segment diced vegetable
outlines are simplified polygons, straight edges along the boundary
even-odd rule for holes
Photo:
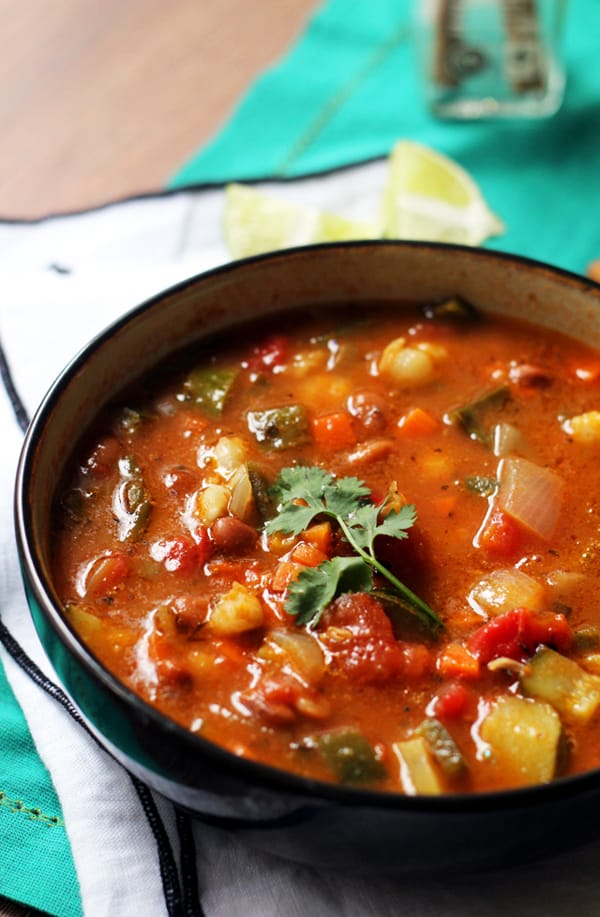
[[[326,663],[324,655],[316,639],[305,633],[280,628],[272,630],[268,635],[259,653],[260,658],[278,658],[288,662],[293,670],[302,678],[310,684],[316,684],[322,677],[326,669]]]
[[[424,738],[430,751],[438,765],[446,777],[452,780],[461,777],[466,769],[466,762],[458,746],[446,728],[435,717],[427,717],[418,728],[417,733]]]
[[[524,535],[522,528],[513,518],[506,513],[492,506],[485,519],[482,527],[476,537],[475,544],[498,558],[511,558],[521,547]]]
[[[421,349],[405,346],[405,338],[397,338],[388,344],[380,357],[378,367],[381,374],[387,377],[396,384],[403,386],[416,386],[426,384],[433,379],[435,372],[434,360],[428,353]]]
[[[494,477],[476,475],[474,476],[469,476],[464,479],[464,484],[467,490],[486,498],[494,494],[498,486],[498,480]]]
[[[305,407],[301,403],[282,407],[253,411],[249,411],[247,415],[248,428],[258,442],[277,450],[283,450],[295,447],[308,442],[310,438],[309,425]]]
[[[393,744],[392,748],[398,759],[400,766],[400,779],[404,792],[408,795],[441,795],[444,791],[444,787],[438,771],[432,761],[428,746],[422,735],[417,737]]]
[[[259,598],[246,587],[240,583],[234,582],[230,590],[220,597],[212,609],[209,620],[209,624],[212,631],[218,634],[227,636],[250,631],[262,626],[264,622],[264,611]]]
[[[210,415],[215,416],[222,414],[226,400],[239,374],[239,369],[220,369],[210,366],[200,366],[192,371],[185,381],[184,386],[193,401]]]
[[[231,491],[231,497],[229,503],[229,511],[235,516],[244,521],[250,519],[254,511],[254,494],[247,466],[244,464],[238,467],[232,475],[229,481],[229,487]]]
[[[568,649],[572,641],[572,633],[564,615],[547,612],[536,612],[526,608],[517,608],[494,618],[471,635],[467,644],[471,653],[484,664],[501,657],[507,657],[514,660],[525,660],[531,656],[540,645],[551,645],[560,650]]]
[[[600,644],[600,634],[597,627],[591,626],[584,626],[576,629],[573,634],[573,640],[575,649],[581,652],[596,649]]]
[[[357,440],[350,415],[344,411],[336,411],[324,415],[320,415],[312,419],[311,424],[312,435],[315,444],[329,452],[334,452],[354,445]]]
[[[526,607],[535,611],[544,608],[545,594],[544,586],[523,572],[515,568],[501,568],[492,571],[480,579],[471,589],[468,596],[468,601],[471,607],[478,613],[493,617],[519,607]]]
[[[234,436],[223,436],[219,438],[214,449],[214,457],[217,467],[217,471],[223,478],[227,479],[237,471],[246,461],[247,449],[245,443],[240,437]]]
[[[478,397],[469,403],[454,409],[447,414],[447,422],[460,426],[471,439],[477,440],[490,447],[492,446],[492,434],[486,422],[486,415],[504,406],[510,395],[508,385],[502,385]]]
[[[211,525],[214,521],[227,513],[231,494],[230,489],[225,485],[213,483],[208,483],[202,490],[195,494],[192,500],[193,507],[192,510],[194,516],[207,526]]]
[[[579,415],[568,418],[562,423],[562,428],[575,443],[586,445],[594,445],[600,443],[600,411],[596,410],[592,410]]]
[[[260,468],[255,462],[249,462],[247,466],[248,477],[251,485],[254,503],[260,517],[263,521],[269,518],[273,515],[274,509],[273,503],[269,491],[269,482]]]
[[[354,729],[341,729],[319,735],[315,739],[315,744],[334,774],[341,783],[352,784],[371,783],[382,779],[386,774],[383,764],[377,757],[373,748],[363,734]]]
[[[557,525],[562,505],[564,486],[562,478],[555,472],[519,457],[508,457],[499,463],[499,476],[498,507],[509,515],[527,529],[545,540],[550,540]]]
[[[584,724],[589,722],[600,707],[600,677],[587,672],[572,660],[547,647],[542,647],[530,662],[529,671],[520,678],[521,689],[528,695],[548,702],[570,723]]]
[[[414,437],[418,438],[427,436],[434,432],[438,427],[438,422],[432,414],[417,406],[399,418],[396,429],[397,435],[413,438]]]
[[[449,643],[443,648],[438,656],[437,661],[436,669],[443,678],[453,678],[478,679],[480,675],[480,664],[478,659],[465,647],[459,643]]]
[[[473,322],[478,320],[480,316],[476,308],[467,301],[458,296],[453,296],[436,303],[427,305],[423,307],[423,314],[427,319],[438,320],[449,320],[455,322]]]
[[[119,523],[119,541],[136,541],[144,531],[149,521],[152,509],[152,504],[144,482],[141,469],[133,456],[127,456],[119,460],[120,482],[117,487],[113,503],[113,507]]]
[[[501,457],[516,454],[524,454],[530,451],[526,440],[522,433],[512,424],[505,422],[499,422],[494,428],[492,438],[494,455]]]
[[[550,704],[516,696],[507,695],[499,698],[481,724],[480,737],[488,745],[491,756],[488,763],[504,775],[508,774],[512,785],[526,785],[550,782],[556,774],[562,735],[562,725],[559,716]]]

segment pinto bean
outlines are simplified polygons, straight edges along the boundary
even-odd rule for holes
[[[215,520],[210,529],[211,538],[216,549],[228,553],[241,553],[254,545],[258,537],[256,529],[234,516],[224,516]]]
[[[395,443],[390,439],[379,439],[360,444],[350,452],[345,455],[346,462],[352,466],[360,466],[370,464],[388,456],[395,449]]]
[[[509,378],[512,383],[527,388],[547,388],[553,381],[552,377],[547,371],[540,367],[529,364],[520,364],[511,366],[509,373]]]
[[[386,427],[388,416],[387,405],[383,397],[376,393],[367,391],[359,391],[349,397],[347,401],[347,407],[349,412],[362,427],[371,434],[382,433]]]

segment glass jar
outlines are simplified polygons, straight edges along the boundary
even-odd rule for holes
[[[565,6],[565,0],[421,0],[417,4],[416,34],[419,62],[427,103],[431,111],[439,117],[462,119],[489,117],[544,117],[554,114],[561,105],[564,92],[565,74],[560,45]]]

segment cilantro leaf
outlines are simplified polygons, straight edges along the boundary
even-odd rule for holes
[[[371,568],[359,557],[350,557],[335,557],[315,567],[308,567],[301,571],[297,578],[289,586],[286,610],[289,614],[295,615],[298,625],[306,624],[317,625],[326,607],[339,595],[349,592],[370,591],[374,582]]]
[[[404,540],[407,531],[416,521],[415,507],[410,504],[391,510],[380,520],[382,507],[369,502],[370,489],[356,477],[337,478],[317,466],[283,468],[270,492],[278,507],[278,515],[266,524],[266,533],[281,532],[297,536],[319,516],[333,520],[357,556],[337,557],[305,570],[290,584],[285,610],[296,617],[299,624],[316,623],[329,603],[344,592],[371,591],[373,584],[373,574],[376,570],[404,600],[407,605],[422,622],[434,628],[441,627],[441,621],[434,611],[378,560],[375,553],[375,539],[380,534]]]

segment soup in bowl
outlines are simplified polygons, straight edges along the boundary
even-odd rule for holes
[[[598,795],[600,682],[600,614],[593,601],[600,575],[596,507],[600,485],[600,328],[598,288],[582,279],[537,264],[488,252],[424,244],[356,243],[296,250],[234,264],[183,284],[139,308],[94,341],[59,378],[34,420],[23,453],[17,490],[17,527],[35,624],[66,685],[98,736],[125,765],[176,802],[202,815],[240,824],[263,844],[303,859],[397,869],[399,848],[405,866],[487,865],[508,852],[529,858],[562,841],[547,825],[568,811],[574,840],[586,837],[584,813]]]

